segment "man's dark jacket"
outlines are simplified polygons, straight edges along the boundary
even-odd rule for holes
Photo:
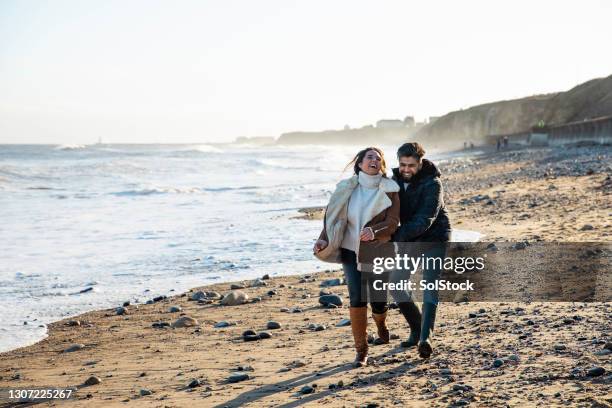
[[[422,169],[410,179],[405,189],[404,180],[400,174],[398,168],[393,168],[393,179],[399,184],[400,210],[400,227],[395,234],[393,240],[397,242],[446,242],[450,240],[451,232],[450,223],[443,199],[443,189],[440,179],[441,174],[435,165],[427,159],[422,159]]]

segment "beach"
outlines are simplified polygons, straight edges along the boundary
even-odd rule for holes
[[[554,303],[550,302],[453,302],[440,305],[434,338],[434,354],[429,360],[421,360],[414,349],[402,350],[398,342],[408,335],[407,325],[396,309],[389,312],[391,344],[370,347],[371,364],[364,368],[352,369],[353,341],[348,324],[347,288],[335,280],[343,277],[338,265],[320,264],[320,270],[287,270],[199,286],[177,296],[158,296],[86,313],[49,324],[47,337],[38,343],[0,354],[0,388],[77,387],[73,399],[53,402],[49,405],[98,406],[254,406],[298,406],[305,405],[346,406],[611,406],[610,324],[612,308],[609,302]],[[519,149],[451,158],[441,164],[447,205],[454,228],[481,232],[486,242],[609,242],[612,231],[611,168],[610,149],[607,145],[559,148]],[[307,211],[293,211],[296,222],[321,226],[321,210],[313,205]],[[320,295],[339,294],[343,305],[333,307],[321,305]],[[243,335],[248,330],[269,333],[256,340]],[[370,319],[368,331],[374,335],[374,323]],[[323,194],[315,199],[321,206]]]

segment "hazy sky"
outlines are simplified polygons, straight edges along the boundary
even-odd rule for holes
[[[346,123],[355,128],[382,119],[415,115],[417,120],[482,103],[568,89],[581,82],[612,74],[612,55],[610,51],[612,2],[602,1],[468,1],[243,0],[194,1],[66,0],[40,1],[0,0],[0,143],[93,143],[101,136],[104,142],[213,142],[233,140],[237,136],[276,136],[285,131],[342,128]]]

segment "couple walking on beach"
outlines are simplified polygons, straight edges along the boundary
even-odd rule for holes
[[[447,211],[443,199],[443,190],[438,169],[432,162],[424,158],[425,152],[419,143],[405,143],[397,151],[398,167],[392,170],[392,180],[387,177],[387,167],[382,149],[374,147],[368,147],[358,152],[349,164],[353,166],[354,175],[338,183],[326,208],[323,229],[313,249],[318,259],[328,262],[341,263],[349,290],[351,327],[356,349],[355,366],[367,365],[368,346],[367,335],[367,302],[371,305],[373,319],[376,325],[378,337],[373,344],[389,344],[390,336],[386,323],[388,306],[386,290],[382,291],[374,289],[374,280],[397,282],[403,273],[397,270],[377,275],[367,271],[364,266],[367,261],[364,254],[385,247],[385,243],[398,242],[441,243],[431,246],[426,255],[444,257],[446,242],[450,241],[451,229]],[[400,346],[408,348],[416,346],[421,357],[428,358],[433,352],[430,336],[434,326],[438,301],[437,290],[425,290],[421,311],[415,303],[410,292],[403,290],[391,290],[391,294],[410,328],[410,335]],[[442,272],[435,267],[423,270],[423,279],[433,283]]]

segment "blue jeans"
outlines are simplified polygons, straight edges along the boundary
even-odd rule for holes
[[[441,269],[437,267],[435,262],[433,266],[429,268],[423,268],[422,278],[427,283],[432,283],[439,279],[441,275]],[[423,254],[425,258],[429,257],[444,258],[446,255],[446,243],[440,243],[440,245],[435,244],[426,251]],[[412,293],[408,291],[394,290],[390,291],[393,298],[397,303],[412,301]],[[436,305],[439,303],[439,295],[437,290],[433,290],[425,289],[423,295],[422,303],[430,303]],[[388,280],[395,283],[411,277],[410,271],[401,269],[392,271]],[[420,252],[419,254],[408,254],[412,256],[421,256]]]
[[[379,274],[375,274],[367,272],[362,272],[357,269],[357,262],[355,252],[341,247],[341,253],[342,265],[346,282],[348,286],[350,305],[352,307],[362,307],[366,306],[369,300],[373,313],[381,314],[387,311],[387,291],[375,290],[373,286],[375,280],[388,281],[388,273]]]

